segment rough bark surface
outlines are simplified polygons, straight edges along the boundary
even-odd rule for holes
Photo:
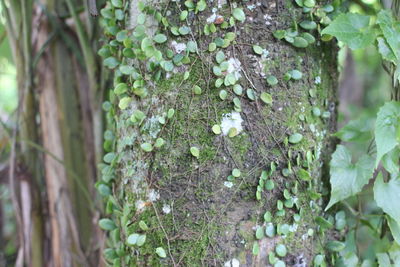
[[[99,254],[101,233],[97,224],[99,211],[95,211],[96,195],[94,184],[96,180],[96,159],[101,158],[101,149],[102,124],[100,107],[103,84],[98,76],[99,65],[95,56],[97,49],[94,41],[97,25],[81,7],[85,6],[85,1],[69,1],[72,10],[66,10],[65,1],[42,0],[7,1],[7,5],[1,0],[2,12],[7,21],[7,31],[18,73],[19,106],[15,116],[16,126],[13,130],[9,170],[9,183],[17,220],[19,248],[15,266],[29,266],[33,267],[52,266],[101,266]],[[81,23],[81,19],[86,19],[86,24]]]
[[[114,197],[121,207],[120,238],[123,244],[129,234],[142,231],[138,223],[143,220],[151,228],[145,232],[147,240],[143,246],[127,248],[134,266],[233,266],[238,261],[241,266],[268,266],[268,254],[279,244],[286,244],[289,253],[283,258],[287,266],[310,266],[314,256],[322,251],[323,237],[307,235],[308,229],[317,229],[314,218],[322,213],[322,199],[315,201],[311,192],[320,192],[323,188],[321,180],[325,159],[331,143],[329,135],[335,128],[336,116],[336,51],[331,44],[318,42],[305,49],[298,49],[271,36],[275,30],[289,28],[293,19],[300,20],[302,10],[289,3],[266,1],[249,1],[243,4],[247,20],[225,30],[220,28],[206,37],[202,30],[214,7],[217,14],[229,19],[233,4],[215,0],[200,14],[189,14],[187,20],[193,34],[177,37],[168,32],[168,41],[164,46],[178,52],[172,42],[185,43],[190,40],[196,40],[199,50],[198,54],[190,53],[190,64],[177,66],[157,83],[147,79],[148,97],[133,100],[128,108],[121,111],[116,106],[116,182],[114,186]],[[216,51],[223,51],[227,59],[240,61],[239,83],[244,89],[240,96],[233,94],[232,86],[216,88],[214,83],[217,77],[213,74],[212,67],[217,64],[215,59]],[[243,130],[232,138],[223,134],[215,135],[211,129],[234,111],[233,97],[240,98]],[[286,234],[256,239],[255,229],[266,224],[263,218],[265,211],[271,211],[274,226],[288,225],[290,229]],[[149,5],[166,13],[171,25],[181,25],[179,18],[180,9],[185,9],[183,2],[148,1]],[[262,171],[271,171],[271,163],[276,164],[276,170],[268,179],[275,183],[274,190],[262,190],[261,200],[256,200],[256,193]],[[218,37],[224,37],[227,32],[236,32],[236,41],[226,48],[208,52],[208,44]],[[264,91],[272,95],[273,103],[269,106],[259,99],[252,101],[246,94],[246,89],[253,89],[258,96]],[[285,215],[277,216],[279,201],[285,202],[284,192],[287,188],[295,205],[291,208],[284,207]],[[154,143],[159,136],[167,142],[162,148],[154,148],[152,152],[144,152],[139,146],[145,142]],[[146,117],[140,127],[131,124],[130,117],[137,108],[145,113]],[[312,179],[308,182],[301,180],[298,170],[308,161]],[[303,75],[300,80],[283,81],[284,74],[294,69],[301,71]],[[134,0],[130,2],[131,30],[135,28],[138,11]],[[286,139],[295,132],[304,135],[301,142],[291,145]],[[149,31],[163,31],[161,26],[147,17],[146,25]],[[269,55],[261,57],[253,52],[254,43],[265,48]],[[234,168],[241,171],[240,177],[234,178],[232,188],[227,182]],[[161,260],[154,251],[158,246],[167,250],[167,258]],[[267,85],[265,77],[270,75],[276,76],[280,82],[274,86]],[[175,111],[175,115],[164,124],[159,122],[172,107]],[[224,102],[218,97],[221,89],[228,91],[228,97]],[[142,72],[146,72],[142,62],[133,62],[133,66]],[[190,147],[197,147],[200,152],[198,159],[191,154]],[[195,84],[202,88],[201,95],[193,94]],[[257,256],[252,253],[255,241],[260,249]],[[184,71],[190,71],[189,79],[184,79]],[[300,214],[300,221],[293,220],[295,214]],[[318,110],[326,115],[320,116]]]

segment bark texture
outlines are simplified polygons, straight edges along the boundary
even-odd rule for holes
[[[86,1],[69,1],[70,11],[63,1],[44,0],[40,1],[22,1],[13,0],[6,2],[1,0],[2,10],[7,21],[7,29],[18,73],[19,106],[15,120],[17,124],[12,136],[12,150],[9,171],[9,181],[17,220],[19,249],[15,266],[49,267],[66,266],[101,266],[99,254],[101,243],[99,230],[97,223],[99,212],[96,208],[96,194],[94,186],[96,179],[96,161],[101,155],[101,115],[102,83],[99,77],[99,65],[96,59],[96,47],[93,40],[97,27],[84,11]],[[80,21],[85,19],[85,25]]]
[[[268,255],[279,244],[285,244],[289,252],[283,258],[287,266],[310,266],[314,256],[323,252],[324,236],[308,236],[309,229],[318,230],[314,218],[322,213],[322,199],[315,200],[316,193],[325,193],[321,182],[325,160],[329,154],[331,141],[329,135],[336,127],[336,50],[333,45],[319,42],[304,49],[297,49],[285,42],[272,37],[274,30],[290,28],[293,19],[300,20],[302,11],[289,2],[253,1],[242,3],[209,2],[205,10],[195,15],[192,11],[184,22],[179,20],[180,11],[186,9],[183,2],[147,1],[149,5],[166,15],[170,25],[179,27],[187,23],[192,34],[176,37],[150,17],[146,16],[147,35],[162,32],[168,36],[168,41],[159,49],[163,51],[169,48],[176,54],[182,53],[173,42],[184,43],[196,40],[199,53],[189,53],[190,63],[177,66],[158,82],[146,79],[148,95],[142,98],[133,97],[128,109],[120,110],[116,102],[109,114],[115,114],[115,158],[112,163],[116,169],[112,204],[119,229],[113,232],[109,244],[123,250],[130,257],[119,259],[122,266],[226,266],[236,266],[237,261],[243,266],[269,266]],[[242,95],[235,95],[231,86],[216,88],[213,70],[217,51],[223,51],[227,60],[236,64],[240,77],[238,83],[244,88]],[[222,30],[217,23],[217,32],[206,35],[202,32],[213,12],[228,20],[235,5],[243,6],[246,16],[244,24],[237,21],[235,26]],[[234,137],[213,133],[212,127],[230,116],[235,109],[233,100],[236,96],[240,101],[240,114],[242,130]],[[265,211],[271,211],[273,225],[280,227],[285,224],[291,228],[286,234],[256,239],[255,229],[266,224],[263,218]],[[262,171],[270,172],[272,162],[277,169],[269,178],[276,186],[271,190],[262,189],[261,200],[256,200],[256,193]],[[228,32],[234,32],[237,38],[227,47],[208,52],[209,43],[225,37]],[[123,246],[131,233],[147,234],[144,246]],[[259,97],[262,92],[268,92],[274,101],[268,106],[258,98],[253,102],[246,93],[251,88]],[[140,14],[135,0],[130,2],[130,25],[128,29],[133,31],[137,25],[136,20]],[[166,141],[165,145],[150,152],[144,152],[140,145],[146,142],[153,144],[159,136]],[[285,202],[284,189],[289,191],[294,204],[292,208],[284,207],[284,214],[278,212],[279,201]],[[140,127],[131,123],[130,118],[137,108],[145,113],[146,117]],[[294,69],[302,71],[302,79],[287,81],[283,79],[285,73]],[[308,182],[302,180],[298,170],[307,165],[312,179]],[[133,66],[145,76],[147,71],[143,60],[132,61]],[[299,143],[291,144],[286,141],[294,133],[301,133],[303,138]],[[274,87],[267,84],[266,77],[270,75],[276,76],[279,81]],[[156,247],[164,247],[168,257],[161,259],[155,252]],[[253,44],[266,49],[263,57],[253,52]],[[219,96],[221,88],[228,92],[227,100],[222,101]],[[197,147],[200,151],[198,159],[191,154],[190,147]],[[233,169],[240,169],[240,177],[230,180]],[[143,221],[150,227],[146,232],[140,228],[139,221]],[[201,87],[202,93],[198,95],[192,92],[195,85]],[[176,112],[169,120],[166,114],[172,107]],[[259,255],[253,255],[252,251],[258,243]],[[184,78],[184,71],[190,72],[189,78]],[[294,215],[299,213],[300,219],[295,222]],[[230,188],[228,180],[234,185]],[[118,76],[116,82],[122,81]]]

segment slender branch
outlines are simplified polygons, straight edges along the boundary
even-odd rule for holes
[[[77,31],[79,41],[83,54],[85,62],[88,75],[90,89],[93,95],[97,94],[98,88],[96,76],[96,64],[95,57],[90,44],[88,36],[80,19],[74,7],[72,0],[66,0],[67,5],[70,12],[75,23]]]

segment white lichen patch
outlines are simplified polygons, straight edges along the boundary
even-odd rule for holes
[[[140,199],[135,202],[135,207],[138,211],[142,211],[145,207],[146,205],[144,201]]]
[[[137,26],[138,26],[137,18],[140,16],[138,15],[145,14],[140,11],[139,4],[140,1],[131,1],[130,5],[129,14],[129,18],[127,28],[129,29],[133,29]],[[147,36],[154,36],[158,28],[159,23],[158,22],[153,16],[146,16],[145,26]],[[143,2],[146,4],[146,1]]]
[[[209,24],[213,23],[216,19],[217,18],[217,14],[215,13],[214,12],[211,16],[206,19],[206,22]]]
[[[256,74],[260,75],[260,77],[265,78],[269,68],[269,64],[270,60],[269,56],[269,52],[268,50],[264,48],[262,51],[261,57],[258,55],[249,55],[251,63]]]
[[[148,131],[149,135],[153,138],[156,138],[161,129],[161,126],[159,122],[159,116],[153,116],[149,119],[148,119],[143,127],[143,129]]]
[[[234,258],[224,263],[224,267],[239,267],[240,265],[240,263],[238,259]]]
[[[155,190],[154,189],[150,189],[148,193],[148,198],[150,202],[154,202],[158,200],[160,197],[159,193]]]
[[[242,77],[241,76],[240,72],[241,70],[241,63],[238,59],[231,57],[233,58],[229,58],[228,63],[227,73],[229,74],[232,73],[234,74],[237,80]]]
[[[266,14],[263,16],[265,22],[265,26],[266,24],[267,26],[271,25],[272,19],[272,17],[270,15]]]
[[[176,41],[172,41],[171,44],[172,49],[173,47],[174,52],[179,54],[180,53],[186,50],[186,44],[184,43],[177,43]]]
[[[289,231],[292,232],[296,232],[298,228],[298,224],[294,224],[289,226]]]
[[[170,205],[166,204],[164,204],[162,208],[163,213],[165,214],[169,214],[171,212],[171,208]]]
[[[254,4],[250,4],[252,5],[247,5],[247,9],[250,9],[248,10],[253,11],[256,7],[256,5]]]
[[[238,135],[243,129],[242,124],[243,120],[240,115],[240,113],[233,111],[233,112],[226,114],[224,114],[222,120],[221,125],[221,129],[224,136],[228,135],[229,131],[231,128],[235,128]]]
[[[224,184],[224,186],[228,188],[232,188],[233,187],[233,183],[229,181],[225,181]]]

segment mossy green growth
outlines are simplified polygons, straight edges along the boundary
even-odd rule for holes
[[[174,218],[172,214],[163,214],[161,204],[154,203],[155,207],[158,211],[158,218],[152,207],[137,215],[133,224],[129,226],[130,232],[142,231],[146,235],[146,241],[144,245],[140,247],[130,247],[132,256],[135,249],[139,249],[140,253],[138,257],[132,257],[134,266],[141,266],[142,263],[148,266],[168,266],[172,265],[171,256],[169,252],[171,252],[175,262],[181,261],[184,266],[202,266],[201,259],[204,259],[207,255],[209,247],[213,241],[210,237],[218,231],[217,227],[205,217],[200,217],[190,214],[184,214],[185,218],[179,217],[176,213],[174,216],[178,216]],[[166,259],[160,259],[154,249],[158,247],[163,247],[167,253]],[[140,220],[144,220],[149,227],[147,231],[140,230],[139,223]],[[182,203],[177,202],[173,207],[180,210]],[[169,248],[165,233],[169,240]],[[213,211],[208,214],[212,217]]]

